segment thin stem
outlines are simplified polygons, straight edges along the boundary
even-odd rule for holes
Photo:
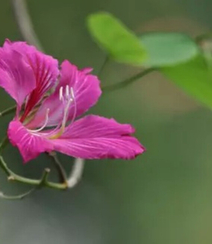
[[[5,195],[3,192],[0,192],[0,198],[2,198],[8,200],[20,200],[24,198],[29,195],[36,190],[46,185],[48,176],[49,176],[50,170],[50,169],[46,168],[48,169],[45,169],[42,177],[38,186],[35,187],[24,193],[18,195],[12,196]],[[11,178],[13,180],[14,180],[14,176],[9,176],[9,180]],[[10,172],[11,174],[11,171]],[[17,175],[16,176],[17,178]]]
[[[6,135],[1,142],[0,145],[0,154],[5,147],[6,147],[9,142],[8,138]]]
[[[16,111],[16,106],[13,106],[9,108],[4,110],[1,112],[0,113],[0,117],[2,117],[6,115]]]
[[[26,4],[24,0],[12,0],[12,4],[16,20],[17,23],[21,34],[24,40],[25,40],[30,44],[34,45],[35,46],[40,50],[43,50],[42,46],[34,30],[33,25],[30,18]]]
[[[112,91],[123,88],[131,84],[137,80],[152,72],[156,70],[155,68],[149,68],[131,77],[126,79],[126,80],[119,82],[115,84],[103,87],[102,88],[103,91],[105,92]]]
[[[53,162],[54,162],[55,166],[56,167],[59,174],[60,179],[61,183],[66,183],[67,181],[67,176],[65,171],[57,156],[56,152],[50,152],[52,153],[47,153],[47,155],[51,157]]]
[[[9,169],[2,156],[0,156],[0,166],[6,174],[8,176],[8,180],[10,181],[19,182],[31,185],[38,186],[43,186],[61,190],[63,189],[67,189],[67,185],[66,184],[62,184],[50,182],[47,181],[47,178],[50,172],[50,170],[46,168],[41,179],[40,180],[30,179],[29,179],[25,177],[20,176],[16,174],[12,171]]]
[[[98,77],[100,77],[105,67],[109,60],[109,56],[106,56],[98,72]]]
[[[40,181],[39,187],[45,186],[47,182],[48,177],[50,173],[50,169],[46,168],[43,173],[43,175]]]
[[[80,180],[81,179],[84,167],[84,160],[79,158],[76,158],[70,175],[67,181],[68,188],[73,188]]]
[[[0,192],[0,198],[7,200],[20,200],[24,198],[29,195],[37,189],[38,188],[33,188],[28,191],[24,193],[14,196],[10,196],[6,195],[2,192]]]

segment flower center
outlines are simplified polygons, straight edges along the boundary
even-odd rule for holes
[[[57,127],[56,127],[52,130],[47,132],[46,135],[49,139],[55,139],[61,136],[63,133],[65,129],[67,123],[69,119],[69,113],[73,103],[73,116],[70,122],[70,124],[73,122],[76,116],[76,102],[73,88],[67,85],[64,87],[60,87],[59,92],[59,100],[61,101],[63,109],[63,116],[61,122],[62,123],[59,123]],[[50,109],[48,108],[46,112],[46,117],[43,126],[35,130],[28,130],[33,133],[39,132],[48,127],[49,115]],[[45,131],[42,132],[45,134]]]

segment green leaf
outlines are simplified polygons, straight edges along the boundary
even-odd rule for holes
[[[178,33],[151,33],[145,34],[140,36],[140,40],[142,45],[143,45],[147,52],[148,57],[143,64],[146,66],[156,66],[154,67],[170,66],[184,62],[185,62],[191,59],[199,53],[199,49],[195,42],[191,38],[184,34]]]
[[[192,96],[209,107],[212,108],[212,70],[208,68],[204,58],[202,56],[198,55],[193,59],[183,64],[180,64],[176,66],[170,67],[165,67],[160,69],[160,70],[164,75],[170,79],[185,91]]]
[[[110,14],[101,12],[94,14],[90,15],[87,20],[88,28],[91,34],[97,43],[108,53],[110,57],[119,62],[121,62],[136,65],[140,65],[145,60],[146,56],[145,50],[139,40],[134,33],[133,33],[126,27],[117,19]]]

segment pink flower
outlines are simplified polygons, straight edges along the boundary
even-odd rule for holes
[[[75,157],[90,159],[113,158],[131,159],[144,152],[143,146],[139,143],[137,139],[130,135],[135,131],[130,125],[117,123],[114,119],[109,119],[102,117],[91,115],[86,116],[75,121],[75,119],[85,112],[96,103],[101,94],[100,84],[98,78],[90,73],[92,69],[88,68],[79,71],[76,66],[67,61],[62,62],[60,71],[57,60],[40,52],[35,47],[30,46],[23,42],[10,42],[8,39],[0,50],[0,86],[4,88],[17,103],[16,117],[10,122],[8,130],[8,136],[11,143],[18,148],[25,162],[37,157],[40,153],[46,152],[57,151]]]

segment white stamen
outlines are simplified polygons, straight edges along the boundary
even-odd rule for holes
[[[72,119],[70,123],[71,125],[73,123],[76,117],[77,107],[75,97],[74,91],[72,87],[71,88],[71,94],[73,98],[74,106],[74,110]]]
[[[31,130],[29,129],[27,130],[33,133],[39,132],[45,128],[48,122],[49,118],[49,113],[50,109],[48,108],[46,112],[46,116],[45,121],[43,126],[36,130]]]
[[[52,139],[57,138],[61,135],[62,135],[65,129],[67,121],[68,121],[69,117],[70,109],[72,105],[72,103],[74,103],[73,106],[74,111],[73,112],[73,116],[70,122],[71,125],[76,118],[77,108],[75,97],[74,90],[73,88],[66,85],[65,90],[65,94],[63,94],[63,88],[61,87],[59,91],[59,97],[61,101],[62,99],[63,105],[63,109],[64,109],[63,113],[63,117],[60,125],[59,123],[51,132],[46,133],[47,136]],[[45,135],[45,132],[44,133]]]
[[[63,87],[60,87],[59,92],[59,100],[62,101],[63,99]]]
[[[68,99],[70,96],[69,89],[69,85],[66,85],[66,98]]]
[[[70,89],[69,88],[69,86],[66,86],[66,91],[67,91],[68,88],[69,90],[69,91],[70,92],[66,92],[66,95],[69,93],[69,97],[67,97],[68,100],[65,106],[64,111],[63,119],[61,124],[61,128],[65,128],[67,120],[68,120],[70,105],[71,107],[72,102],[74,102],[74,112],[73,117],[71,121],[71,123],[73,122],[76,116],[76,103],[75,98],[74,91],[72,87]]]
[[[72,88],[71,86],[70,91],[73,101],[75,98],[73,87]]]
[[[70,98],[65,107],[64,112],[63,120],[61,126],[61,127],[65,128],[65,126],[67,121],[69,109],[71,104],[73,100],[74,99]]]

